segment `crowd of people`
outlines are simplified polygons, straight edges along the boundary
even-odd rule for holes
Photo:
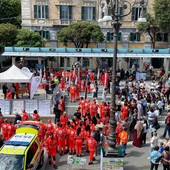
[[[78,106],[71,120],[66,111],[65,102],[65,97],[56,98],[55,104],[53,110],[55,117],[54,124],[50,120],[45,124],[46,134],[46,139],[45,146],[48,152],[49,159],[49,163],[56,167],[55,158],[57,152],[62,155],[68,152],[72,155],[73,153],[78,157],[83,156],[85,151],[90,152],[89,159],[89,165],[93,164],[95,157],[99,152],[100,148],[105,148],[104,152],[106,152],[108,145],[108,137],[110,134],[110,126],[109,122],[112,111],[112,104],[107,100],[107,96],[110,92],[111,70],[107,72],[97,69],[93,71],[88,71],[88,69],[82,70],[74,70],[74,69],[68,73],[67,71],[56,71],[52,70],[48,72],[44,72],[43,79],[43,88],[49,93],[53,93],[57,84],[60,89],[68,92],[69,102],[77,102]],[[144,80],[135,80],[134,76],[130,74],[126,75],[125,85],[121,86],[120,81],[123,76],[121,74],[117,74],[116,79],[116,109],[114,118],[116,122],[116,126],[114,130],[116,134],[116,147],[121,149],[121,156],[125,156],[127,154],[126,149],[128,141],[132,141],[133,146],[137,147],[141,147],[146,144],[147,135],[150,131],[151,137],[151,154],[150,152],[151,169],[158,168],[159,164],[155,162],[156,158],[152,155],[157,155],[157,158],[161,156],[161,160],[166,163],[169,163],[170,157],[167,158],[166,154],[168,150],[168,146],[164,147],[165,143],[160,146],[156,140],[158,140],[157,131],[160,127],[158,119],[166,109],[168,111],[167,117],[165,120],[165,128],[162,137],[169,140],[170,132],[170,116],[169,112],[170,108],[169,96],[170,92],[170,88],[165,86],[164,82],[160,81],[157,83],[153,79],[150,88]],[[6,121],[1,121],[2,139],[7,140],[15,131],[9,134],[5,134],[3,127]],[[24,110],[22,116],[17,115],[17,119],[15,123],[19,120],[24,121],[30,119],[30,118]],[[39,121],[42,119],[35,110],[32,116],[32,120]],[[98,96],[99,87],[102,87],[102,101],[99,103]],[[92,99],[90,100],[88,93],[92,95]],[[164,169],[168,168],[163,163]],[[82,91],[84,95],[81,97]],[[8,127],[10,123],[6,126]]]

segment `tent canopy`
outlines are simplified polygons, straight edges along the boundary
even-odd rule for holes
[[[16,82],[21,83],[26,83],[30,82],[30,81],[32,77],[33,73],[30,72],[29,74],[26,73],[14,65],[12,65],[9,69],[4,72],[0,73],[0,83],[18,83]]]

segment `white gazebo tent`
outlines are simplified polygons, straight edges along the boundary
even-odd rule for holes
[[[33,73],[30,72],[29,74],[15,66],[16,65],[12,65],[9,69],[4,72],[0,73],[0,83],[29,83],[31,80]]]

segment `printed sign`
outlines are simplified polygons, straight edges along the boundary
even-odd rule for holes
[[[1,111],[3,115],[9,115],[10,113],[10,101],[8,100],[2,100],[4,99],[0,100],[0,105]]]
[[[38,110],[38,104],[37,100],[25,100],[25,111],[30,114],[31,112],[32,114],[34,110]]]
[[[72,156],[68,156],[67,164],[72,165],[85,165],[86,163],[86,159],[84,158],[76,157]]]
[[[47,115],[51,114],[51,101],[49,100],[39,100],[38,105],[38,113],[41,115]]]
[[[12,106],[12,112],[13,114],[18,113],[22,113],[22,110],[24,110],[24,100],[13,100],[12,103],[13,108]]]
[[[105,158],[104,156],[103,161],[103,170],[123,170],[124,168],[124,162],[123,158]]]
[[[35,135],[36,134],[27,134],[29,135],[21,134],[17,134],[11,138],[10,141],[19,141],[23,142],[21,141],[26,142],[31,142]]]

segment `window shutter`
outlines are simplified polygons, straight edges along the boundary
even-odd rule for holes
[[[45,5],[45,18],[47,18],[48,20],[49,16],[49,10],[48,5]]]
[[[131,13],[132,17],[132,21],[136,21],[135,20],[136,8],[134,6],[132,9],[132,15]]]
[[[134,33],[131,32],[130,35],[129,41],[130,39],[130,41],[134,41]]]
[[[85,13],[84,15],[85,10],[83,6],[81,9],[81,19],[84,20],[85,20]]]
[[[72,19],[72,6],[69,6],[69,19]]]
[[[161,35],[162,34],[158,33],[156,35],[156,41],[161,41]]]
[[[106,39],[107,41],[111,41],[111,33],[109,32],[107,32]]]
[[[145,8],[143,8],[143,10],[144,16],[147,12],[147,9]]]
[[[34,18],[38,18],[38,14],[37,5],[34,5]]]
[[[164,42],[168,42],[168,33],[164,33]]]
[[[140,41],[141,34],[138,32],[136,33],[137,39],[135,40]]]
[[[60,19],[62,19],[62,6],[60,4]]]
[[[50,32],[48,31],[46,31],[46,39],[49,40],[50,38]]]
[[[122,37],[122,33],[120,31],[118,34],[118,41],[121,41]]]
[[[96,20],[96,7],[93,7],[93,20]]]

